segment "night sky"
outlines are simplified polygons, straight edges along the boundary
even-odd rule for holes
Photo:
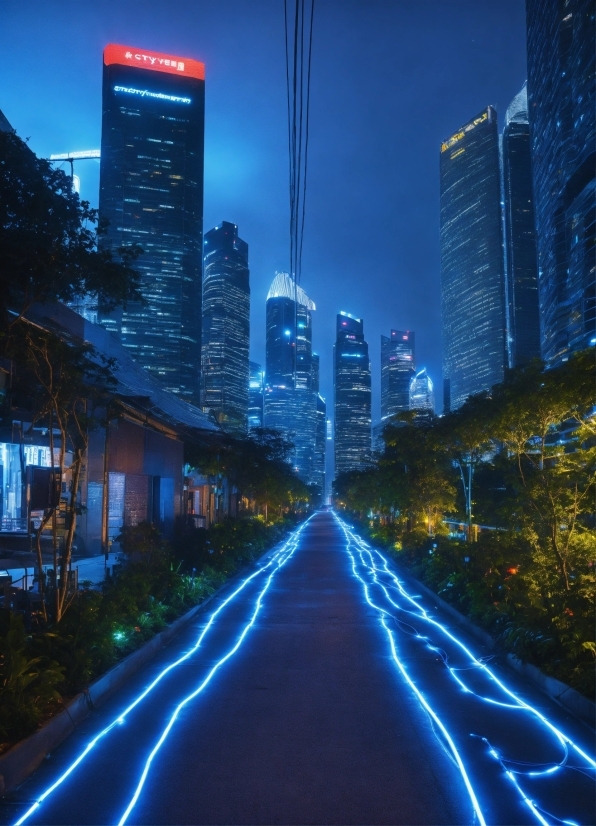
[[[506,108],[526,78],[524,0],[315,0],[309,169],[302,286],[318,306],[313,321],[315,350],[321,354],[322,393],[332,405],[332,350],[336,312],[343,310],[363,318],[371,355],[373,382],[373,423],[380,417],[380,336],[393,328],[415,330],[418,368],[426,366],[436,386],[438,412],[442,409],[439,226],[439,143],[488,104],[497,106],[501,129]],[[205,231],[226,219],[237,224],[242,238],[248,242],[251,274],[251,358],[264,363],[265,297],[276,270],[288,269],[288,170],[283,13],[283,0],[103,0],[93,3],[68,0],[4,0],[0,14],[0,109],[38,155],[100,147],[102,50],[109,41],[198,59],[206,63]],[[87,160],[75,169],[82,181],[81,195],[97,206],[99,163]]]

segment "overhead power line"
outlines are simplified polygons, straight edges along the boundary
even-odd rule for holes
[[[290,223],[289,229],[290,251],[290,272],[296,283],[300,281],[305,220],[308,156],[312,43],[313,36],[314,0],[284,0],[285,52],[286,68],[289,173]]]

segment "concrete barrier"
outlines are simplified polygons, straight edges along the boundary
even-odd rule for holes
[[[596,704],[566,684],[552,677],[546,675],[535,666],[531,664],[523,662],[512,654],[508,654],[507,659],[509,666],[534,683],[545,693],[574,715],[594,726],[596,725]]]

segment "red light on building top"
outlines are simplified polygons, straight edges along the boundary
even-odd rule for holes
[[[115,44],[108,44],[104,50],[103,57],[105,66],[115,64],[129,66],[173,74],[184,77],[190,77],[205,80],[205,68],[204,64],[193,59],[166,54],[158,53],[153,51]]]

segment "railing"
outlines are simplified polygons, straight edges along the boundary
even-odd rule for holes
[[[3,517],[0,526],[0,531],[5,532],[27,532],[27,518],[17,518]]]

